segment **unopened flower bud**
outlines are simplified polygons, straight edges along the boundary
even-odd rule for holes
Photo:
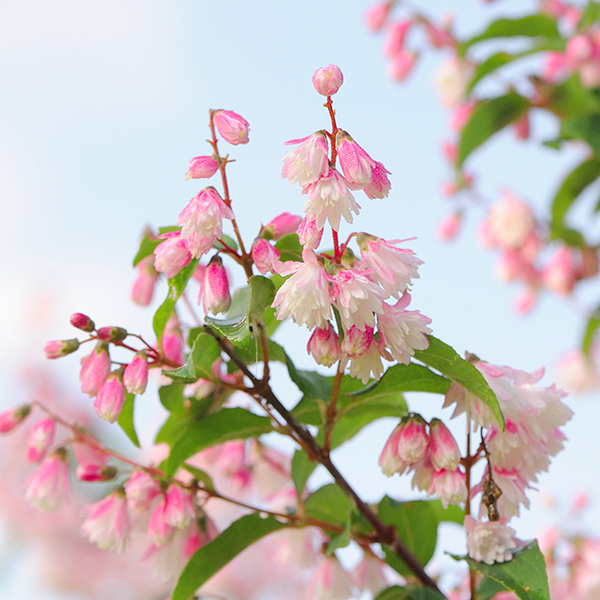
[[[277,249],[273,246],[265,239],[261,237],[256,239],[252,248],[252,258],[256,267],[261,274],[264,274],[275,271],[275,265],[279,262],[280,254]]]
[[[427,455],[429,444],[429,438],[426,431],[426,423],[420,415],[415,415],[403,418],[400,425],[400,433],[398,443],[398,454],[400,458],[408,464],[411,465],[421,462]]]
[[[47,359],[56,359],[74,352],[78,349],[80,344],[78,339],[74,338],[75,339],[63,340],[56,340],[45,343],[44,350]]]
[[[233,145],[244,144],[249,142],[248,134],[249,130],[249,124],[244,118],[232,111],[223,110],[219,110],[214,113],[214,123],[219,133],[225,140]]]
[[[397,452],[400,433],[400,426],[397,426],[388,439],[385,444],[379,459],[378,463],[384,474],[389,477],[396,473],[403,474],[409,465],[399,457]]]
[[[118,469],[114,466],[110,465],[93,465],[91,464],[76,468],[75,474],[76,478],[85,482],[101,482],[110,481],[116,477],[118,473]]]
[[[111,373],[103,385],[102,385],[94,402],[94,406],[99,416],[111,423],[115,422],[119,416],[125,401],[125,388],[123,382],[123,369],[121,368]]]
[[[85,315],[81,313],[75,313],[71,315],[70,320],[71,325],[79,329],[89,333],[95,331],[95,325],[89,316]]]
[[[142,351],[137,353],[132,361],[126,366],[123,378],[123,382],[128,392],[136,395],[143,394],[146,388],[148,379],[148,363],[146,354]]]
[[[265,226],[261,233],[261,237],[270,240],[278,240],[285,235],[292,233],[296,233],[300,224],[303,217],[284,212],[273,219]]]
[[[124,328],[113,326],[101,327],[97,332],[98,339],[104,342],[121,342],[128,336],[128,332]]]
[[[435,469],[439,471],[443,469],[452,471],[456,470],[460,461],[460,454],[458,446],[453,436],[446,426],[439,420],[439,419],[433,418],[430,424],[430,455],[431,461]]]
[[[111,363],[108,351],[108,346],[105,342],[99,341],[91,354],[83,359],[80,374],[81,388],[83,393],[86,393],[91,396],[95,396],[110,373],[110,367]]]
[[[220,256],[214,255],[206,268],[201,292],[203,300],[203,306],[206,313],[210,312],[214,314],[222,313],[226,313],[231,305],[231,298],[227,273]]]
[[[213,176],[219,168],[219,164],[217,160],[211,156],[198,156],[190,160],[189,170],[186,173],[186,180],[193,178],[209,178]]]
[[[55,432],[56,428],[54,419],[47,417],[34,424],[29,436],[26,457],[29,462],[39,462],[45,457],[54,440]]]
[[[317,226],[315,217],[309,219],[307,215],[302,221],[298,229],[299,242],[306,248],[311,249],[315,249],[320,245],[323,234],[323,228],[319,229]]]
[[[131,290],[131,297],[132,301],[141,306],[148,306],[151,302],[154,291],[155,285],[157,281],[159,273],[154,266],[154,255],[152,254],[141,260],[136,266],[138,273]]]
[[[17,427],[20,423],[24,421],[31,411],[31,405],[27,404],[14,408],[12,408],[0,413],[0,433],[7,433]]]
[[[318,93],[324,96],[330,96],[336,93],[343,83],[343,74],[337,65],[329,65],[326,67],[320,68],[315,71],[312,78],[313,85]]]
[[[332,326],[328,323],[326,328],[316,328],[309,339],[307,346],[307,351],[314,359],[318,364],[329,367],[336,363],[339,359],[341,355],[338,337]]]

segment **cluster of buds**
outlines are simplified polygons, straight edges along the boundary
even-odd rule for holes
[[[543,77],[549,83],[557,83],[565,79],[576,71],[579,75],[581,82],[584,86],[592,88],[600,86],[600,29],[594,28],[575,35],[568,40],[564,52],[548,52],[544,66]]]

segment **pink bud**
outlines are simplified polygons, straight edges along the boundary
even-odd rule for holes
[[[543,280],[546,287],[551,290],[560,295],[570,295],[577,280],[577,273],[579,266],[576,254],[576,251],[566,246],[561,246],[552,255],[549,259],[543,271]]]
[[[158,278],[158,273],[154,266],[154,255],[149,255],[140,261],[136,266],[138,275],[131,289],[131,299],[137,304],[141,306],[146,306],[150,304],[153,295],[156,282]]]
[[[27,404],[14,408],[12,408],[0,413],[0,433],[7,433],[11,431],[24,421],[31,411],[31,405]]]
[[[39,462],[45,457],[54,440],[55,432],[56,428],[54,419],[48,417],[41,420],[34,424],[29,436],[26,457],[29,462]]]
[[[417,54],[403,50],[393,57],[389,64],[388,71],[390,77],[399,82],[404,80],[410,73],[416,61]]]
[[[435,48],[452,47],[456,45],[456,41],[450,32],[446,29],[442,29],[435,26],[429,22],[425,22],[425,29],[430,42]]]
[[[195,513],[191,493],[183,489],[177,485],[170,485],[165,495],[165,501],[164,518],[167,524],[172,527],[182,529],[188,525],[194,517]]]
[[[393,4],[393,2],[389,1],[387,2],[377,3],[368,8],[364,16],[366,26],[372,31],[379,31],[384,25]]]
[[[447,216],[443,219],[439,225],[438,230],[438,236],[444,241],[449,241],[455,238],[461,223],[462,217],[461,213],[457,212]]]
[[[148,529],[148,533],[153,539],[155,545],[159,546],[163,544],[168,540],[170,535],[173,530],[171,526],[166,522],[165,515],[166,502],[164,497],[156,506],[150,518]]]
[[[160,484],[152,477],[143,471],[135,470],[126,485],[126,492],[128,501],[134,510],[141,512],[149,510],[152,502],[161,492]]]
[[[302,221],[298,229],[299,242],[307,249],[315,249],[320,245],[323,234],[323,229],[318,229],[316,222],[316,217],[309,219],[307,215]]]
[[[341,351],[350,356],[359,356],[368,351],[374,338],[374,331],[372,327],[366,326],[363,331],[354,325],[352,325],[350,329],[346,331],[341,346]]]
[[[58,448],[52,455],[45,459],[39,468],[25,483],[27,500],[36,508],[49,511],[56,511],[61,507],[63,500],[69,496],[69,467],[65,448]]]
[[[82,392],[92,396],[96,396],[100,388],[105,381],[109,374],[111,363],[107,344],[99,341],[91,354],[83,359],[80,373],[80,377]]]
[[[389,477],[395,473],[403,474],[409,465],[398,456],[398,445],[400,434],[400,426],[397,426],[388,439],[385,444],[379,459],[378,463],[385,475]]]
[[[73,313],[70,318],[70,323],[75,327],[89,333],[95,330],[94,322],[90,318],[90,317],[81,313]]]
[[[209,178],[213,176],[219,168],[219,164],[217,160],[210,156],[198,156],[190,160],[189,169],[186,174],[186,180],[200,178]]]
[[[338,157],[346,180],[352,184],[361,187],[370,183],[372,178],[372,171],[376,163],[360,145],[358,145],[348,133],[340,129],[336,136],[336,145],[338,152]]]
[[[513,126],[513,130],[515,134],[518,139],[526,140],[530,137],[530,132],[529,117],[527,112],[519,120],[515,122]]]
[[[436,471],[433,475],[432,482],[427,493],[429,495],[435,492],[442,502],[442,506],[446,509],[449,504],[457,504],[466,502],[467,497],[466,478],[464,473],[457,469],[443,469]]]
[[[432,464],[437,471],[444,469],[454,471],[460,462],[460,454],[458,446],[454,438],[451,433],[443,423],[439,419],[435,418],[430,422],[430,456]]]
[[[460,103],[453,111],[449,123],[449,128],[454,131],[459,132],[464,128],[470,119],[476,105],[474,101]]]
[[[80,468],[75,472],[75,476],[81,481],[88,482],[105,482],[113,479],[118,475],[118,470],[116,467],[109,465],[104,466],[96,465],[89,465]]]
[[[94,406],[99,416],[111,423],[115,422],[119,416],[125,401],[125,388],[122,380],[123,374],[122,368],[110,374],[105,382],[101,387],[94,402]]]
[[[338,336],[332,326],[328,323],[326,328],[316,328],[313,332],[307,344],[307,352],[312,355],[317,364],[329,367],[336,363],[340,358],[341,354],[339,344]]]
[[[107,465],[109,459],[108,455],[96,448],[86,443],[80,442],[73,445],[75,455],[78,463],[74,473],[76,478],[82,481],[90,482],[105,481],[113,478],[117,473],[116,468]]]
[[[128,332],[123,328],[115,326],[109,326],[100,328],[97,332],[98,339],[104,342],[110,343],[111,342],[121,342],[128,336]]]
[[[184,343],[180,326],[179,321],[175,312],[173,312],[166,324],[162,339],[162,350],[165,357],[166,358],[180,365],[184,363]]]
[[[56,340],[45,343],[44,350],[47,359],[56,359],[76,351],[79,347],[79,342],[75,337],[74,339],[64,340]]]
[[[128,392],[136,395],[143,394],[146,389],[148,378],[148,363],[146,354],[142,351],[137,353],[132,361],[126,366],[123,378],[123,382]]]
[[[120,553],[124,551],[131,528],[128,514],[125,494],[123,488],[118,488],[115,492],[95,503],[85,507],[83,511],[87,516],[81,528],[82,534],[101,549],[109,549]]]
[[[269,243],[265,238],[257,238],[254,243],[251,254],[255,265],[260,273],[264,274],[275,271],[275,266],[279,261],[280,255],[276,248]]]
[[[343,83],[343,75],[340,69],[335,65],[329,65],[326,67],[320,68],[315,71],[312,78],[313,85],[318,93],[324,96],[330,96],[336,93]]]
[[[180,231],[173,231],[161,235],[159,238],[165,240],[158,245],[154,251],[155,260],[154,261],[154,266],[156,270],[165,274],[168,279],[172,278],[191,262],[192,256],[186,245],[186,239],[182,239]]]
[[[214,112],[214,123],[223,139],[233,145],[244,144],[249,142],[248,134],[249,130],[249,123],[242,117],[234,112],[225,110],[219,110]]]
[[[214,255],[206,268],[201,293],[203,301],[203,306],[206,313],[210,312],[214,314],[222,313],[226,313],[231,305],[231,298],[227,273],[220,256]]]
[[[388,36],[383,47],[383,51],[386,56],[393,58],[404,50],[404,44],[406,35],[413,23],[410,19],[404,21],[399,21],[391,25],[388,30]]]
[[[296,233],[300,224],[302,221],[302,217],[297,215],[293,215],[289,213],[285,212],[279,215],[270,221],[261,233],[261,237],[262,237],[268,240],[278,240],[285,235],[292,233]]]
[[[418,463],[425,459],[428,451],[429,443],[429,437],[426,431],[426,423],[418,414],[412,416],[403,418],[400,425],[400,432],[398,440],[398,448],[397,450],[399,458],[409,465]]]

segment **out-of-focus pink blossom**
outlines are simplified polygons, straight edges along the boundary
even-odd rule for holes
[[[470,557],[479,562],[484,562],[490,565],[508,561],[512,559],[512,555],[511,550],[517,547],[514,537],[516,533],[515,530],[507,526],[505,520],[501,520],[496,522],[485,522],[478,521],[467,515],[465,518],[464,525],[467,532],[467,549]]]
[[[433,81],[440,95],[442,103],[445,107],[453,109],[459,106],[464,100],[466,96],[468,86],[473,76],[473,67],[467,62],[457,57],[453,57],[440,65],[434,74]]]
[[[195,515],[194,507],[192,501],[192,497],[191,493],[177,485],[171,484],[165,493],[165,501],[164,518],[167,524],[173,528],[184,529],[191,521]]]
[[[171,539],[173,532],[173,528],[167,523],[165,515],[166,507],[166,502],[164,496],[155,507],[149,521],[148,532],[149,536],[153,539],[154,545],[158,547],[166,543]]]
[[[411,72],[418,57],[417,53],[402,50],[392,57],[388,65],[388,72],[391,78],[399,82],[403,81]]]
[[[285,235],[297,232],[299,226],[302,221],[302,217],[298,215],[294,215],[284,212],[273,219],[265,226],[260,236],[268,240],[278,240]]]
[[[450,241],[455,238],[462,222],[462,215],[460,212],[455,212],[443,218],[438,227],[438,236],[444,241]]]
[[[123,377],[123,382],[127,391],[131,394],[138,395],[143,394],[146,390],[148,378],[148,361],[145,352],[141,351],[136,354],[133,360],[129,363],[125,369]]]
[[[219,133],[223,139],[233,145],[246,144],[249,142],[249,124],[245,119],[235,112],[226,110],[219,110],[214,112],[214,123]]]
[[[155,255],[149,255],[140,261],[136,266],[138,273],[131,290],[131,299],[137,304],[141,306],[145,306],[149,305],[152,299],[156,282],[158,278],[158,272],[154,265],[155,259]]]
[[[433,47],[437,48],[452,47],[456,46],[457,42],[450,32],[448,28],[440,28],[434,25],[430,21],[425,21],[425,30],[428,38]],[[447,27],[449,27],[451,23],[447,23]]]
[[[383,51],[386,56],[392,58],[403,52],[406,35],[414,22],[411,20],[402,20],[390,24],[387,30],[387,37],[383,47]]]
[[[318,93],[324,96],[330,96],[336,93],[343,83],[343,74],[337,65],[330,64],[326,67],[320,68],[315,71],[312,77],[313,86]]]
[[[94,406],[98,415],[109,422],[114,423],[119,417],[125,401],[125,388],[123,382],[123,373],[120,369],[110,374],[104,384],[102,385],[94,402]]]
[[[111,363],[109,355],[108,345],[104,342],[98,341],[92,353],[83,359],[80,374],[80,379],[82,392],[92,396],[96,396],[110,373]]]
[[[69,497],[69,469],[66,452],[64,448],[58,448],[54,453],[44,460],[39,469],[25,482],[26,492],[26,497],[32,506],[39,509],[53,512],[57,511],[62,505],[63,501]]]
[[[101,549],[114,551],[120,553],[124,551],[131,527],[127,507],[127,502],[124,490],[119,489],[97,503],[84,507],[84,512],[87,516],[81,527],[81,533]]]
[[[317,364],[329,367],[336,363],[341,356],[338,337],[331,324],[327,323],[326,328],[316,328],[313,332],[307,344],[307,352],[312,355]]]
[[[8,433],[17,427],[31,412],[31,405],[27,404],[18,407],[9,409],[0,413],[0,433]]]
[[[545,266],[542,273],[544,285],[549,289],[560,295],[569,295],[572,291],[578,278],[578,273],[580,269],[580,257],[578,251],[566,246],[561,246],[551,256]]]
[[[398,444],[401,432],[399,424],[394,430],[386,442],[380,455],[378,463],[384,474],[389,477],[397,472],[401,475],[405,472],[409,465],[398,456]]]
[[[198,258],[209,251],[213,245],[222,235],[223,219],[233,220],[234,214],[221,198],[215,188],[209,187],[199,192],[180,213],[177,223],[182,226],[181,237],[185,242],[187,248],[193,257]]]
[[[394,1],[387,1],[374,4],[367,9],[364,15],[365,25],[372,31],[378,31],[382,28],[386,21]]]
[[[428,495],[435,493],[441,501],[443,507],[447,508],[449,504],[458,504],[466,502],[467,498],[466,478],[464,473],[457,469],[451,470],[442,469],[434,471],[432,481],[429,490],[427,491]]]
[[[529,285],[521,292],[517,298],[514,303],[514,308],[516,313],[523,315],[529,313],[534,307],[537,301],[538,297],[538,292],[536,287]]]
[[[323,228],[318,228],[316,222],[316,217],[309,218],[307,215],[302,221],[298,229],[299,242],[305,247],[303,248],[314,250],[320,245],[323,234]]]
[[[344,570],[335,556],[331,556],[322,560],[316,568],[309,582],[305,596],[306,600],[347,600],[353,595],[351,582],[348,573]]]
[[[128,503],[137,512],[144,512],[149,510],[152,502],[161,492],[160,483],[143,471],[139,470],[135,470],[129,479],[125,487]]]
[[[595,352],[591,352],[589,356],[585,356],[581,350],[573,350],[563,355],[557,368],[557,379],[563,387],[572,392],[581,394],[595,390],[600,389],[600,375],[596,366],[594,358]]]
[[[73,445],[74,452],[78,463],[74,473],[75,477],[80,480],[90,482],[105,481],[113,478],[116,474],[116,468],[107,466],[109,458],[107,454],[89,444],[81,442]]]
[[[364,558],[355,568],[352,574],[355,584],[361,592],[370,592],[375,599],[382,590],[387,588],[391,585],[385,574],[382,560],[378,558],[369,552],[365,552]]]
[[[75,313],[71,315],[70,320],[71,325],[86,332],[91,332],[95,330],[95,325],[91,318],[85,314],[79,313]]]
[[[275,268],[280,258],[280,254],[277,249],[268,242],[267,239],[261,237],[256,239],[253,245],[251,253],[255,266],[262,275],[270,272],[275,272]]]
[[[44,350],[47,359],[54,359],[59,358],[74,352],[78,349],[80,345],[78,339],[74,338],[75,339],[63,340],[56,340],[45,343]]]
[[[173,231],[160,235],[159,238],[164,240],[154,249],[154,266],[156,270],[165,274],[168,279],[172,278],[191,262],[192,258],[192,254],[187,247],[186,240],[182,238],[181,231]]]
[[[54,419],[47,417],[42,419],[34,424],[30,433],[28,441],[26,457],[29,462],[40,462],[46,455],[54,441],[56,427]]]
[[[213,156],[199,156],[191,159],[190,162],[189,169],[186,173],[186,180],[193,178],[209,178],[213,176],[219,168],[219,163]]]
[[[200,294],[202,298],[205,313],[219,314],[227,312],[231,305],[231,298],[227,273],[220,256],[214,255],[205,270],[203,283]]]
[[[322,130],[303,138],[291,140],[285,143],[285,145],[298,145],[295,149],[285,154],[283,158],[284,165],[282,168],[281,176],[288,179],[290,185],[297,182],[303,188],[316,181],[321,177],[327,175],[329,168],[328,153],[329,149],[326,132]]]
[[[180,365],[182,365],[184,361],[184,342],[179,321],[175,312],[173,312],[169,318],[165,327],[162,339],[162,350],[165,357],[174,362]]]
[[[518,139],[526,140],[529,139],[530,133],[530,127],[529,114],[525,113],[522,117],[513,124],[513,128],[515,135]]]
[[[430,422],[430,458],[433,465],[436,470],[443,470],[441,469],[454,470],[457,468],[460,461],[460,452],[456,441],[451,433],[445,425],[439,419],[435,418]]]
[[[452,131],[461,132],[470,119],[476,106],[476,101],[469,101],[467,102],[461,102],[453,111],[449,121],[449,127]]]

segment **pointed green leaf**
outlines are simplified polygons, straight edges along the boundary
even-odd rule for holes
[[[430,343],[427,350],[416,350],[414,355],[416,359],[434,368],[450,379],[461,385],[480,399],[491,409],[501,428],[504,432],[505,422],[497,399],[480,372],[471,364],[463,359],[448,345],[433,336],[429,336]]]
[[[275,247],[280,254],[280,260],[283,262],[292,260],[293,261],[302,261],[302,254],[303,248],[299,242],[298,236],[295,232],[284,236],[276,242]]]
[[[577,166],[563,181],[560,188],[556,194],[552,203],[552,218],[554,222],[562,225],[563,220],[568,210],[574,202],[584,190],[600,176],[600,160],[595,158],[590,158]]]
[[[125,402],[118,419],[118,423],[135,446],[140,447],[138,438],[134,424],[134,411],[135,395],[125,392]]]
[[[213,540],[196,551],[184,569],[172,594],[172,600],[189,600],[196,590],[241,552],[266,535],[286,527],[287,526],[271,517],[263,519],[257,513],[245,516],[231,524],[228,528]]]
[[[513,553],[513,557],[511,561],[489,565],[485,563],[476,561],[468,557],[451,556],[457,560],[464,560],[481,574],[501,584],[508,590],[512,591],[522,600],[550,600],[545,560],[535,540],[526,546]]]
[[[174,382],[170,385],[163,386],[159,388],[159,395],[160,401],[164,408],[171,413],[177,414],[182,416],[186,414],[185,407],[185,399],[183,396],[183,391],[186,384]]]
[[[578,31],[582,31],[592,25],[596,24],[600,19],[600,3],[593,0],[590,0],[584,10],[581,16],[578,26]]]
[[[193,344],[192,349],[187,358],[185,365],[177,369],[163,371],[163,374],[177,381],[188,383],[194,382],[201,378],[209,380],[215,379],[212,372],[213,363],[220,357],[220,348],[217,341],[209,334],[204,333],[196,337]]]
[[[168,280],[169,288],[167,296],[165,300],[157,310],[153,319],[153,328],[160,345],[162,344],[162,337],[165,326],[175,307],[177,301],[184,291],[190,278],[192,277],[198,263],[198,259],[193,259],[188,266],[183,268],[179,273],[172,278]]]
[[[204,487],[209,490],[213,491],[215,490],[213,482],[211,476],[205,471],[192,466],[186,463],[182,465],[183,470],[184,469],[194,477],[195,479],[204,484]]]
[[[248,347],[249,341],[249,323],[247,315],[242,316],[229,319],[220,319],[208,316],[205,317],[205,321],[213,327],[219,334],[228,339],[236,346],[244,349]]]
[[[350,541],[350,537],[352,525],[352,517],[353,509],[350,509],[347,515],[344,530],[340,533],[332,538],[326,549],[325,556],[331,556],[337,549],[345,547],[349,545]]]
[[[156,444],[163,443],[172,444],[174,440],[178,437],[185,425],[186,425],[190,422],[190,418],[186,416],[175,414],[171,414],[163,424],[161,428],[157,433],[154,443]]]
[[[311,398],[320,399],[325,401],[329,401],[332,389],[331,384],[328,378],[314,371],[300,370],[297,369],[291,359],[287,357],[286,363],[290,377],[292,380],[305,395]]]
[[[259,416],[241,408],[228,408],[204,417],[199,421],[188,423],[182,427],[179,434],[171,445],[171,453],[164,463],[164,468],[166,476],[174,475],[181,463],[202,450],[211,446],[232,440],[256,437],[273,430],[270,419],[265,417]]]
[[[250,290],[249,301],[248,316],[252,322],[262,322],[265,309],[271,306],[275,295],[275,290],[273,282],[268,278],[261,276],[252,276],[249,280],[249,286]]]
[[[301,497],[307,482],[310,476],[318,465],[317,461],[311,461],[305,451],[301,449],[295,451],[291,464],[291,475],[293,482],[294,482],[298,497]]]
[[[477,600],[493,600],[498,593],[502,592],[506,592],[506,588],[498,582],[488,578],[483,578],[483,579],[477,589]]]
[[[444,508],[440,500],[428,500],[424,502],[427,502],[433,511],[438,522],[451,522],[463,525],[465,516],[465,512],[459,506],[450,504],[447,508]]]
[[[590,114],[592,115],[580,116],[572,119],[564,120],[561,124],[561,134],[568,139],[579,139],[585,141],[591,148],[595,155],[600,156],[600,114]]]
[[[318,519],[338,525],[345,525],[349,511],[354,507],[352,502],[336,484],[327,484],[317,490],[308,497],[304,504],[305,511],[307,516]]]
[[[468,122],[461,132],[458,151],[458,166],[461,166],[469,154],[490,138],[494,134],[523,116],[531,106],[529,101],[514,92],[510,92],[505,95],[489,100],[485,100],[478,102]]]

